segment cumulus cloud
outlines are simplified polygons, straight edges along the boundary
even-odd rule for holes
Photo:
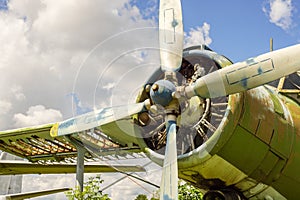
[[[14,115],[14,119],[16,127],[24,127],[36,125],[44,124],[53,122],[62,121],[62,115],[60,111],[53,109],[46,109],[44,106],[40,105],[36,105],[38,106],[34,106],[30,107],[26,113],[27,114],[18,113]]]
[[[12,104],[9,102],[4,100],[0,100],[0,115],[4,115],[8,113],[11,109],[12,108]]]
[[[59,1],[26,0],[22,1],[12,0],[8,2],[8,10],[0,11],[0,55],[0,72],[2,76],[0,82],[0,94],[1,104],[3,108],[1,112],[7,115],[0,115],[0,129],[15,128],[14,115],[18,113],[25,113],[31,106],[42,105],[48,108],[57,108],[62,114],[64,119],[73,116],[71,99],[66,94],[77,93],[83,104],[91,108],[103,106],[109,106],[113,88],[105,87],[110,83],[119,83],[118,89],[126,90],[128,94],[133,86],[133,90],[145,81],[153,68],[148,68],[143,71],[143,76],[135,75],[134,79],[128,80],[123,77],[121,82],[119,77],[125,74],[129,79],[128,70],[133,74],[137,72],[131,69],[149,62],[153,59],[152,54],[137,58],[136,55],[148,48],[156,54],[156,37],[151,36],[155,33],[156,22],[152,19],[143,17],[138,7],[126,0],[115,1],[101,0],[95,2],[81,1],[75,2],[71,0]],[[134,83],[136,79],[140,83]],[[124,103],[124,101],[114,103]]]
[[[22,101],[26,99],[26,98],[23,92],[22,91],[22,86],[16,85],[15,85],[11,87],[11,92],[13,96],[14,94],[15,99],[19,101]]]
[[[42,0],[9,0],[7,10],[0,10],[0,72],[1,76],[0,83],[0,130],[48,123],[65,119],[73,116],[72,99],[68,94],[76,94],[80,99],[80,106],[84,105],[85,108],[98,108],[112,104],[126,104],[135,91],[139,89],[151,74],[159,65],[159,60],[157,30],[157,23],[153,17],[142,15],[140,9],[128,0],[111,1],[107,0],[91,1],[80,1],[66,0],[62,1]],[[58,181],[54,179],[39,180],[36,176],[26,182],[34,182],[34,187],[23,187],[23,191],[39,190],[38,186],[43,185],[44,189],[52,188],[53,183]],[[74,184],[75,180],[67,181]]]
[[[211,39],[209,34],[210,30],[210,24],[209,24],[205,22],[202,27],[191,28],[189,32],[187,34],[186,32],[185,41],[185,47],[193,46],[194,45],[198,45],[202,44],[209,45],[212,43],[212,39]]]
[[[150,0],[144,1],[134,0],[130,0],[130,4],[133,5],[137,6],[138,8],[142,10],[141,14],[144,19],[156,19],[154,20],[158,21],[158,13],[159,1],[157,0]]]
[[[75,186],[76,179],[74,174],[67,174],[63,175],[33,175],[23,175],[22,190],[25,191],[39,191],[52,189],[67,188],[74,188]],[[63,193],[57,193],[55,194],[37,197],[34,199],[39,200],[59,200],[66,199],[66,195]]]
[[[266,13],[269,18],[269,21],[274,24],[285,30],[287,30],[290,28],[291,28],[293,22],[292,20],[293,10],[294,8],[292,4],[292,0],[268,0],[268,1],[267,5],[263,7],[263,11]]]

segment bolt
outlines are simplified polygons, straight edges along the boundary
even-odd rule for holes
[[[158,91],[159,87],[157,84],[155,84],[152,86],[152,90],[155,92]]]

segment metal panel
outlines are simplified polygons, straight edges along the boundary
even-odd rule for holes
[[[246,130],[240,126],[237,126],[236,130],[230,139],[220,152],[221,157],[223,158],[247,174],[249,174],[255,170],[263,160],[267,153],[269,149],[268,145],[267,145],[257,138],[251,133]]]

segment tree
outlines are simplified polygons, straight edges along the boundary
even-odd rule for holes
[[[66,192],[66,195],[69,200],[110,200],[110,197],[109,199],[108,194],[103,194],[100,188],[100,186],[103,182],[99,174],[95,177],[90,177],[86,183],[85,181],[83,188],[83,192],[80,192],[80,191],[79,187],[77,187],[68,192]]]
[[[196,188],[190,184],[184,181],[180,180],[178,186],[178,200],[202,200],[202,196],[203,196],[200,190]]]
[[[147,196],[143,194],[139,194],[134,200],[148,200]],[[150,200],[159,200],[159,199],[153,196],[153,198],[152,196]]]
[[[202,196],[203,196],[200,190],[196,188],[190,184],[182,180],[179,180],[178,187],[178,200],[202,200]],[[140,194],[134,199],[137,200],[148,200],[146,195],[142,195]],[[160,199],[156,196],[159,196],[159,190],[157,190],[154,195],[150,200],[156,200]]]
[[[136,200],[148,200],[147,196],[143,194],[139,194],[135,199]]]

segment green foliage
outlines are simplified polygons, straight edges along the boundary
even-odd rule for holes
[[[100,186],[103,182],[103,181],[100,176],[101,175],[99,175],[95,177],[91,177],[84,183],[83,192],[80,192],[79,187],[77,187],[68,192],[66,192],[66,195],[69,200],[111,200],[108,196],[107,194],[103,194],[101,190]],[[184,182],[185,181],[180,180],[178,186],[178,200],[202,200],[202,194],[199,190],[188,183]],[[147,196],[143,194],[139,194],[134,200],[148,200]],[[149,200],[158,200],[160,199],[156,196],[159,196],[159,190],[154,193],[152,198]]]
[[[139,194],[134,200],[148,200],[147,196],[143,194]],[[150,200],[158,200],[160,199],[153,196]]]
[[[159,200],[160,192],[159,188],[158,190],[157,190],[152,194],[152,198],[149,200]]]
[[[94,177],[90,177],[87,182],[84,183],[83,192],[80,192],[79,186],[66,193],[67,198],[70,200],[110,200],[110,199],[107,194],[103,194],[100,188],[100,186],[103,182],[103,181],[100,176],[99,174],[98,176]]]
[[[141,194],[140,194],[133,200],[148,200],[147,195]],[[154,197],[155,195],[153,197],[152,196],[150,200],[159,200],[159,198]]]
[[[139,194],[135,199],[136,200],[148,200],[147,196],[143,194]]]
[[[196,188],[188,183],[184,182],[185,181],[180,180],[178,186],[178,200],[202,200],[202,196],[203,196],[199,189]]]
[[[202,200],[203,195],[202,195],[201,191],[190,184],[182,180],[179,180],[178,187],[178,200]],[[148,200],[146,195],[142,195],[140,194],[133,200]],[[153,196],[150,200],[159,200],[159,194],[159,190],[155,192]]]

